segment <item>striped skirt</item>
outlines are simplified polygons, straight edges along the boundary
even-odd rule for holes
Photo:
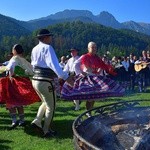
[[[80,74],[74,77],[74,83],[75,84],[71,85],[67,82],[65,82],[62,88],[61,93],[61,98],[67,100],[97,100],[101,98],[114,97],[119,97],[124,95],[125,93],[125,89],[115,81],[111,79],[104,76],[91,75],[85,76]]]

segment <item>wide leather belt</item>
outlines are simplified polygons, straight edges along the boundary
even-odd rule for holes
[[[34,69],[34,77],[39,77],[52,78],[56,77],[56,76],[55,72],[51,69],[47,68],[44,68],[36,66]]]

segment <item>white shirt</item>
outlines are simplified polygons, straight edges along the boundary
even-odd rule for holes
[[[65,81],[68,77],[68,74],[64,72],[63,71],[60,66],[59,63],[58,59],[54,50],[52,46],[41,42],[39,42],[39,44],[34,47],[31,54],[31,64],[33,67],[34,68],[36,66],[44,68],[49,68],[53,70],[57,75],[58,77],[64,79]]]
[[[66,62],[68,63],[64,66],[64,70],[62,70],[68,73],[71,72],[75,72],[74,63],[75,61],[79,59],[79,56],[74,56],[76,57],[72,57]]]
[[[12,57],[8,63],[6,67],[7,67],[7,69],[9,72],[9,76],[12,76],[14,73],[14,69],[17,64],[16,63],[14,59],[13,58],[15,57]]]
[[[77,75],[82,73],[81,66],[81,61],[82,55],[81,57],[77,59],[74,63],[73,67],[74,67],[75,74]]]
[[[141,60],[138,60],[134,63],[137,64],[141,64]]]
[[[63,69],[66,64],[62,62],[59,63],[59,64],[62,69]]]
[[[2,63],[4,66],[7,66],[9,62],[10,61],[7,61]]]

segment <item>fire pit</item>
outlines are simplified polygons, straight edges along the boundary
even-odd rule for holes
[[[140,100],[138,101],[132,101],[120,102],[103,106],[93,109],[89,111],[92,115],[92,117],[88,118],[86,116],[86,112],[82,114],[74,121],[73,126],[74,139],[75,149],[78,150],[149,150],[150,148],[150,101],[145,101]],[[147,105],[149,106],[144,106],[144,101]]]

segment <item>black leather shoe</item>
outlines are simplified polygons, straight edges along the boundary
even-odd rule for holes
[[[48,131],[54,136],[57,136],[57,131],[51,130]]]
[[[52,130],[48,131],[45,135],[44,133],[43,138],[49,138],[54,137],[58,134],[56,133],[58,132]]]
[[[43,129],[35,124],[36,123],[31,123],[31,126],[36,133],[41,136],[44,134]]]

